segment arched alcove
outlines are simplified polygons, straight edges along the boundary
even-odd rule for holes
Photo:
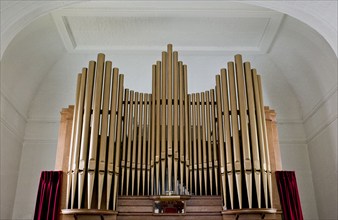
[[[336,218],[337,190],[337,140],[336,136],[337,126],[337,53],[334,39],[338,36],[332,33],[332,28],[338,31],[333,20],[337,13],[332,4],[308,3],[304,6],[300,4],[249,2],[251,8],[259,11],[257,5],[273,9],[286,14],[269,49],[263,53],[241,51],[244,60],[249,60],[259,71],[263,78],[263,83],[265,102],[277,111],[283,164],[284,169],[296,170],[305,219],[315,219]],[[65,47],[54,20],[50,13],[62,7],[82,8],[80,4],[74,2],[54,3],[48,1],[43,3],[7,3],[0,9],[4,17],[1,30],[2,39],[1,78],[1,206],[1,218],[32,218],[39,172],[43,169],[53,169],[55,154],[59,112],[61,108],[73,104],[76,75],[88,61],[96,58],[96,51],[69,52]],[[142,91],[150,87],[151,71],[151,64],[160,57],[161,47],[148,53],[134,52],[106,51],[106,56],[125,73],[127,86]],[[231,58],[236,51],[223,53],[212,51],[207,53],[190,51],[185,53],[179,58],[189,65],[189,87],[191,91],[210,87],[214,81],[214,76]],[[310,15],[305,11],[310,9],[316,12]],[[230,6],[240,10],[240,4]],[[138,7],[147,7],[140,1]],[[163,7],[167,3],[157,3]]]

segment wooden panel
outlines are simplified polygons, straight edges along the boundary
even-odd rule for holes
[[[151,206],[118,206],[118,207],[117,211],[120,212],[125,212],[129,213],[134,212],[140,213],[140,212],[144,213],[147,212],[152,213],[153,211],[153,207]]]
[[[63,171],[63,175],[66,175],[67,170],[69,169],[67,166],[69,162],[71,137],[73,116],[74,112],[74,107],[72,106],[68,106],[70,107],[66,109],[62,109],[60,116],[61,117],[60,122],[58,135],[58,139],[57,150],[56,155],[55,170],[61,170]],[[60,201],[60,207],[63,208],[68,208],[70,204],[66,205],[67,201],[69,204],[69,198],[71,196],[66,194],[69,193],[65,190],[61,190]],[[67,185],[67,181],[65,177],[62,180],[62,186],[61,184],[62,189],[65,189]],[[70,177],[71,179],[72,177],[72,172],[71,170]],[[70,184],[69,189],[71,186]]]

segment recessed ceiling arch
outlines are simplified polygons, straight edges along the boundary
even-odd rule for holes
[[[243,1],[242,3],[259,6],[272,9],[281,12],[298,19],[313,28],[326,39],[337,56],[337,18],[337,6],[337,1],[313,1],[309,2],[305,5],[301,2],[288,2],[274,1],[270,2],[264,1]],[[1,22],[1,57],[2,57],[8,45],[19,32],[26,26],[39,17],[52,11],[79,3],[78,1],[54,1],[32,2],[18,1],[14,2],[8,1],[1,1],[1,13],[2,17]],[[89,1],[81,1],[85,3]],[[182,0],[178,3],[182,4]]]

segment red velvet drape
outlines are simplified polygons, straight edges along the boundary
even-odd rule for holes
[[[60,210],[60,205],[59,201],[60,195],[60,190],[62,182],[62,171],[42,171],[41,173],[39,186],[36,203],[35,209],[34,220],[56,220],[59,214]]]
[[[283,211],[284,220],[303,220],[303,216],[298,190],[295,173],[294,171],[276,171],[276,179]]]

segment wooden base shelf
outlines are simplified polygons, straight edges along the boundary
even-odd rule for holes
[[[72,209],[62,209],[62,216],[68,217],[63,219],[82,220],[137,220],[141,219],[154,220],[170,220],[174,219],[181,220],[263,220],[281,220],[281,212],[275,209],[265,209],[267,208],[259,209],[246,209],[222,210],[222,200],[220,196],[149,196],[119,196],[118,200],[117,211],[105,210]],[[185,200],[185,213],[154,213],[154,202],[160,199],[166,201],[175,200]]]
[[[62,214],[67,215],[117,215],[117,213],[116,211],[108,210],[90,209],[62,209],[61,212]]]
[[[257,208],[255,209],[239,209],[222,211],[222,220],[262,220],[260,219],[269,220],[280,220],[282,219],[281,214],[283,213],[272,208],[271,209],[263,208],[259,209]]]
[[[62,209],[61,212],[62,219],[65,220],[71,219],[78,220],[85,220],[89,219],[94,220],[94,219],[103,220],[116,220],[116,215],[117,217],[118,212],[110,210],[86,209]]]

